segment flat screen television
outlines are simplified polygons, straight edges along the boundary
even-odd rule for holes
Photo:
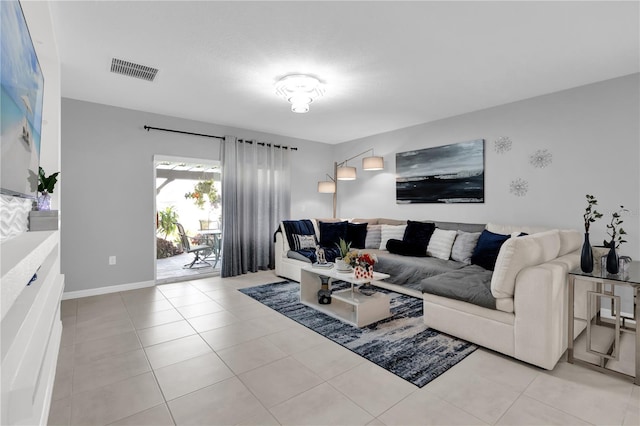
[[[0,105],[0,193],[25,198],[35,198],[37,192],[42,120],[44,81],[43,75],[20,3],[16,0],[2,0],[0,4],[0,40],[1,46],[0,61],[0,84],[1,88]]]

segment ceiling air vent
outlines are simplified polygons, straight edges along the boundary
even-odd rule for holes
[[[149,81],[153,81],[158,71],[158,69],[138,64],[115,58],[113,58],[111,65],[111,72],[118,73],[123,75],[141,79]]]

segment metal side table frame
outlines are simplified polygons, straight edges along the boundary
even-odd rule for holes
[[[595,276],[589,273],[585,273],[578,269],[569,272],[568,277],[569,304],[568,309],[568,344],[567,348],[568,362],[586,366],[601,372],[631,380],[636,385],[640,385],[640,333],[638,329],[638,320],[640,316],[640,262],[635,261],[630,264],[628,272],[614,275],[604,272],[602,276]],[[596,283],[596,291],[587,291],[587,352],[600,356],[600,363],[596,364],[574,357],[574,307],[576,278],[584,282]],[[635,333],[635,376],[629,375],[606,368],[607,362],[611,360],[618,360],[620,356],[620,333]],[[591,328],[592,318],[595,318],[595,324],[613,329],[615,334],[613,342],[606,352],[595,351],[591,347]],[[633,318],[623,317],[620,312],[620,297],[614,294],[615,286],[627,286],[633,288]],[[601,298],[611,299],[612,314],[614,319],[601,318]],[[632,320],[636,323],[634,328],[627,326],[627,320]],[[607,291],[604,285],[611,285],[611,290]]]

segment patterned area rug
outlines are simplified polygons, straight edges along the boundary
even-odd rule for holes
[[[422,300],[382,289],[377,289],[390,295],[392,317],[386,319],[362,328],[356,328],[299,303],[299,283],[290,280],[238,290],[267,306],[326,337],[417,386],[422,387],[446,371],[476,350],[476,346],[468,342],[452,337],[429,328],[424,324],[422,316],[423,308]],[[339,289],[342,283],[332,283],[333,289]]]

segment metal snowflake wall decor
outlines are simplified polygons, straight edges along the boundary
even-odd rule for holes
[[[494,142],[494,148],[495,150],[498,154],[502,154],[511,150],[512,144],[512,142],[510,138],[506,136],[501,136],[495,141]]]
[[[528,191],[528,182],[520,178],[518,178],[510,182],[510,188],[509,192],[514,195],[520,197],[525,196]]]
[[[537,150],[531,155],[529,160],[530,164],[537,168],[544,168],[548,166],[552,163],[552,154],[545,149],[543,150]]]

